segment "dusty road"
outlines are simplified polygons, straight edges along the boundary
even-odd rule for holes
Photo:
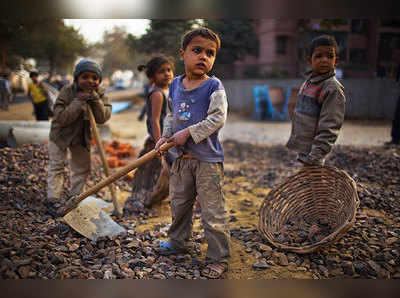
[[[241,142],[264,145],[284,145],[290,136],[291,122],[259,122],[243,118],[235,114],[230,114],[225,126],[221,131],[222,140],[232,139]],[[382,146],[384,142],[390,140],[391,121],[356,121],[346,120],[340,135],[337,144],[363,147],[374,146]],[[113,114],[109,123],[113,137],[132,141],[137,144],[141,144],[146,136],[146,131],[145,122],[136,120],[140,111],[139,107],[135,106],[131,109],[117,114]]]
[[[232,139],[241,142],[264,145],[274,145],[285,144],[289,137],[291,126],[291,122],[260,122],[247,119],[231,113],[224,128],[222,129],[221,134],[223,140]],[[337,144],[344,145],[359,146],[363,147],[368,146],[382,146],[384,142],[390,140],[391,121],[358,121],[346,120],[344,124],[340,135]],[[141,109],[141,104],[136,104],[131,109],[123,111],[117,114],[113,114],[108,124],[111,130],[111,138],[133,143],[140,147],[147,135],[145,121],[138,121],[137,119]],[[24,102],[11,105],[9,111],[0,110],[0,120],[34,120],[32,104],[29,102]]]

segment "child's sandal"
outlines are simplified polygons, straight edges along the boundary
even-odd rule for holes
[[[221,263],[211,263],[213,264],[208,264],[202,271],[203,276],[204,276],[211,279],[217,279],[222,277],[223,275],[227,270],[227,266]]]

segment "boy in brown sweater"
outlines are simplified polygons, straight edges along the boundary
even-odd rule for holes
[[[50,212],[54,211],[60,207],[60,203],[62,193],[64,186],[64,169],[68,149],[71,155],[70,163],[71,175],[71,195],[77,195],[81,193],[85,184],[90,171],[91,164],[90,153],[91,139],[90,122],[87,113],[88,104],[93,112],[96,123],[103,124],[111,117],[111,105],[106,97],[103,89],[99,87],[102,79],[102,71],[99,65],[95,61],[85,58],[80,61],[76,66],[74,72],[74,82],[70,85],[64,87],[61,91],[54,106],[54,117],[52,121],[49,139],[49,145],[48,194],[46,204]]]

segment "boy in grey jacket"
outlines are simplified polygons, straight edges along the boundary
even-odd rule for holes
[[[328,35],[323,35],[312,40],[308,57],[312,70],[307,74],[307,78],[302,85],[298,94],[294,111],[292,122],[292,129],[290,138],[287,144],[288,148],[298,152],[298,160],[305,165],[323,165],[327,156],[330,152],[332,147],[336,141],[344,120],[345,108],[345,101],[344,88],[341,84],[335,77],[334,67],[337,63],[338,47],[334,38]]]
[[[54,105],[54,117],[51,124],[48,149],[49,153],[48,186],[48,200],[46,205],[51,213],[58,209],[64,185],[64,165],[67,158],[67,148],[70,152],[71,156],[70,164],[71,170],[71,195],[77,195],[81,193],[85,184],[90,171],[91,162],[90,157],[91,136],[90,123],[87,113],[88,104],[91,107],[96,123],[103,124],[111,117],[111,107],[103,89],[99,87],[102,77],[102,71],[99,65],[94,61],[86,58],[79,61],[74,70],[74,81],[72,85],[63,87]]]

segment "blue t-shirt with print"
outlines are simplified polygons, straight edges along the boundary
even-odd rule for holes
[[[185,75],[182,75],[175,78],[170,85],[169,96],[172,101],[172,113],[173,121],[172,128],[174,133],[181,130],[198,123],[206,119],[212,94],[216,91],[221,90],[225,90],[220,80],[214,76],[203,82],[196,88],[191,90],[186,90],[184,87],[182,81]],[[177,148],[178,154],[188,153],[198,160],[206,162],[224,162],[224,153],[218,137],[219,130],[216,131],[198,144],[195,143],[192,138],[189,138],[185,145]]]

